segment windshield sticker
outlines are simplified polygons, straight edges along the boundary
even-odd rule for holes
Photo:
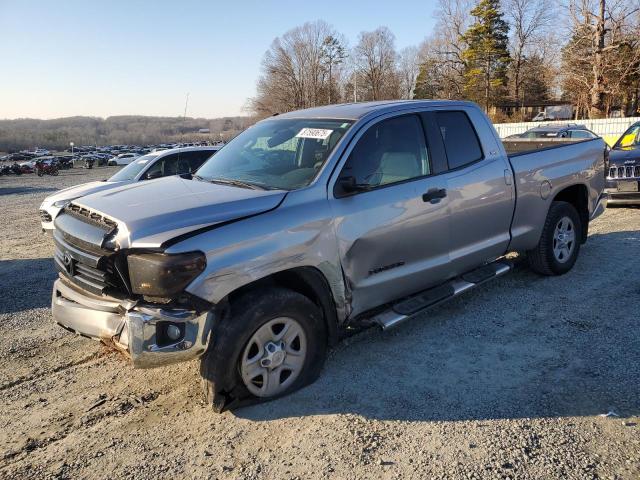
[[[295,136],[298,138],[306,138],[324,140],[328,138],[332,134],[333,130],[328,129],[308,128],[304,128]]]

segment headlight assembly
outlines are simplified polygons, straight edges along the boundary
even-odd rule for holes
[[[147,253],[141,254],[132,254],[127,257],[128,261],[129,274],[132,291],[137,294],[158,297],[170,297],[183,291],[186,286],[206,268],[206,256],[201,252],[190,252],[179,254]]]
[[[57,208],[64,208],[71,203],[71,200],[69,199],[67,200],[60,200],[53,203],[53,206]]]

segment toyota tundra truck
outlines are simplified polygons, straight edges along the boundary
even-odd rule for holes
[[[54,219],[55,262],[60,274],[53,287],[52,308],[54,321],[71,332],[105,342],[123,352],[135,368],[149,368],[199,358],[205,397],[216,411],[284,395],[312,382],[320,373],[328,348],[349,332],[375,325],[387,330],[512,269],[506,254],[519,251],[536,273],[558,276],[571,270],[587,237],[589,222],[605,210],[605,142],[599,138],[543,143],[501,142],[492,124],[476,104],[458,101],[390,101],[327,106],[281,114],[258,122],[231,141],[191,176],[166,178],[119,187],[75,199]]]

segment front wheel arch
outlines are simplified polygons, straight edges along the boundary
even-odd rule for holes
[[[329,346],[334,346],[340,340],[340,323],[338,318],[336,304],[329,282],[323,273],[317,268],[310,266],[304,266],[280,271],[254,281],[239,288],[228,294],[219,304],[223,308],[236,298],[253,291],[258,293],[265,288],[272,287],[280,287],[294,291],[303,295],[313,302],[321,310],[327,330]]]

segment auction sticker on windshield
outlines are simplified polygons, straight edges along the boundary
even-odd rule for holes
[[[305,138],[325,140],[330,136],[333,130],[329,129],[307,128],[303,128],[296,136],[298,138]]]

